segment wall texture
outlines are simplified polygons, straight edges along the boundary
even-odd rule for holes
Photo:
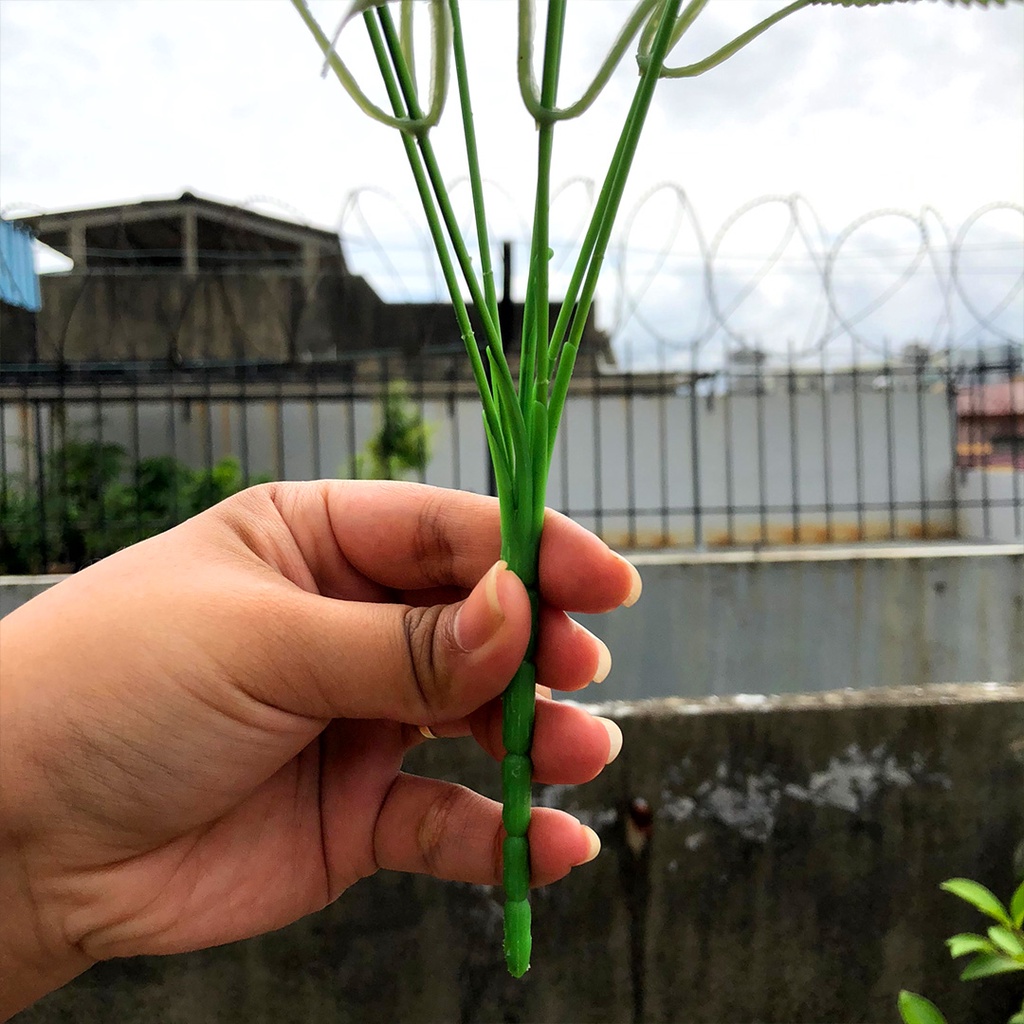
[[[534,968],[521,983],[508,978],[502,963],[500,897],[491,889],[386,873],[361,883],[326,910],[272,935],[202,953],[104,963],[16,1018],[18,1024],[118,1022],[288,1024],[488,1022],[688,1022],[692,1024],[858,1024],[897,1020],[894,999],[902,986],[927,994],[955,1022],[1001,1022],[1021,995],[1020,981],[1010,976],[964,986],[945,952],[943,938],[982,925],[979,915],[936,887],[949,876],[971,875],[1006,898],[1024,866],[1018,846],[1024,835],[1024,687],[974,686],[788,697],[661,701],[604,707],[624,728],[624,754],[597,781],[579,790],[539,786],[535,801],[565,807],[599,830],[606,848],[598,860],[536,895]],[[467,740],[426,743],[410,756],[409,769],[460,781],[493,794],[498,771]],[[650,830],[635,829],[630,807],[647,800],[652,813]]]
[[[585,699],[633,699],[739,693],[798,693],[818,690],[976,681],[1024,682],[1024,545],[921,544],[742,551],[639,553],[634,556],[643,577],[644,597],[636,607],[601,616],[580,616],[582,622],[607,642],[615,660],[609,681],[586,692]],[[1,577],[0,615],[5,614],[60,577]]]
[[[737,693],[794,693],[826,689],[975,681],[1024,682],[1024,545],[888,545],[725,552],[638,553],[635,557],[645,587],[640,605],[601,616],[579,618],[608,643],[614,658],[612,675],[604,685],[610,696],[626,699]]]

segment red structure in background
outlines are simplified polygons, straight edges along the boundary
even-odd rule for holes
[[[1024,376],[1014,379],[991,383],[972,385],[961,388],[957,394],[957,458],[959,467],[1000,467],[1024,469]]]

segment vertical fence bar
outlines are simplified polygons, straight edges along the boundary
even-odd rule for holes
[[[972,423],[979,439],[976,447],[977,461],[972,457],[971,463],[979,477],[984,540],[992,539],[989,481],[988,477],[989,457],[986,433],[983,421],[986,403],[986,386],[988,382],[988,363],[981,346],[979,335],[976,345],[975,374],[976,383],[971,392],[970,404],[972,416]]]
[[[764,416],[764,396],[765,386],[761,355],[758,351],[755,361],[755,393],[757,453],[758,488],[760,544],[768,544],[769,538],[767,484],[767,459]]]
[[[898,534],[896,484],[896,454],[895,447],[893,393],[896,387],[888,340],[886,336],[883,340],[884,380],[886,441],[889,535],[889,540],[895,540]]]
[[[950,448],[950,457],[951,471],[949,484],[950,492],[950,511],[954,532],[958,539],[962,537],[962,526],[960,520],[959,493],[961,474],[958,437],[959,423],[957,373],[954,365],[951,341],[947,346],[943,384],[945,391],[948,429],[947,442]]]
[[[284,387],[282,377],[279,373],[275,375],[273,409],[274,407],[275,447],[275,479],[282,480],[287,480],[286,453],[284,431]]]
[[[859,347],[855,338],[851,338],[852,369],[851,378],[854,439],[855,501],[857,524],[857,538],[862,541],[867,540],[865,512],[863,448],[863,434],[861,412],[860,356]]]
[[[690,438],[691,448],[691,478],[694,547],[700,548],[704,546],[704,539],[699,432],[699,418],[697,386],[698,376],[696,346],[691,351],[691,374],[689,388]]]
[[[451,360],[448,367],[447,376],[448,381],[447,408],[451,430],[451,454],[453,470],[453,487],[461,490],[461,440],[460,415],[461,409],[458,390],[458,362]]]
[[[94,473],[94,480],[90,482],[95,489],[98,517],[98,524],[89,524],[98,528],[101,535],[105,534],[107,529],[106,514],[106,498],[107,488],[104,484],[102,477],[102,470],[105,457],[104,448],[103,397],[99,374],[97,374],[94,389],[95,432],[97,451],[97,463]],[[83,559],[87,557],[83,552]],[[51,428],[51,437],[53,432]]]
[[[627,497],[627,525],[628,543],[631,548],[637,547],[636,483],[634,381],[634,346],[629,342],[628,349],[629,354],[627,371],[625,375],[625,445],[624,452],[626,464],[625,468]]]
[[[822,431],[822,454],[823,458],[822,477],[826,543],[833,543],[835,539],[832,494],[831,424],[831,412],[829,400],[831,385],[831,379],[827,372],[827,364],[824,344],[819,349],[821,367],[820,374],[820,396]]]
[[[320,418],[321,412],[320,377],[322,363],[318,361],[310,363],[308,369],[309,376],[310,410],[310,441],[312,448],[312,466],[314,479],[323,479],[321,444]]]
[[[427,372],[428,362],[424,359],[419,359],[417,363],[417,405],[419,416],[419,421],[426,432],[426,410],[425,383]],[[419,482],[425,483],[428,459],[424,457],[419,466],[417,472]],[[429,445],[426,434],[424,432],[424,444]]]
[[[347,397],[348,452],[348,464],[346,476],[352,478],[358,478],[358,473],[356,434],[356,412],[355,408],[356,382],[358,371],[358,364],[353,360],[349,383]]]
[[[601,391],[599,377],[594,376],[592,386],[593,437],[594,441],[593,461],[594,469],[594,485],[593,483],[595,531],[598,535],[603,537],[604,531],[603,498],[602,465],[603,456],[602,449],[601,414]]]
[[[921,361],[915,350],[914,357],[914,382],[915,386],[918,446],[920,501],[920,521],[921,539],[926,540],[929,535],[929,526],[927,480],[927,449],[926,428],[924,410],[924,387]]]
[[[214,460],[213,437],[213,394],[211,376],[213,370],[208,348],[202,371],[202,381],[204,409],[204,414],[201,418],[201,422],[204,465],[205,472],[203,486],[204,494],[202,503],[204,508],[213,504],[215,494],[213,472]]]
[[[239,429],[239,456],[241,464],[243,486],[248,487],[252,479],[249,436],[249,423],[248,380],[249,368],[248,363],[244,358],[237,369],[239,382],[238,391],[239,414],[240,418]]]
[[[35,435],[37,500],[39,504],[40,524],[40,555],[41,571],[45,573],[49,571],[50,565],[50,554],[48,538],[48,515],[46,497],[46,475],[42,421],[41,400],[37,399],[32,402],[34,431]]]
[[[731,368],[727,365],[723,372],[725,384],[723,399],[723,429],[725,465],[725,489],[727,541],[730,546],[736,545],[735,516],[735,505],[733,417],[733,408],[735,381]]]
[[[801,543],[801,529],[799,495],[799,461],[798,422],[796,380],[796,372],[792,340],[788,340],[788,387],[790,448],[789,452],[791,476],[791,525],[794,543]]]
[[[659,494],[660,499],[661,545],[667,547],[670,541],[669,486],[668,463],[668,434],[666,393],[668,384],[667,361],[663,340],[659,338],[659,368],[657,402],[658,408]]]
[[[1022,401],[1024,401],[1024,343],[1019,354],[1015,358],[1012,344],[1007,341],[1007,359],[1006,374],[1008,397],[1008,408],[1010,427],[1010,471],[1013,511],[1014,535],[1024,540],[1024,512],[1021,489],[1021,474],[1018,470],[1024,470],[1024,433],[1018,433],[1014,428],[1014,424],[1018,424],[1020,419],[1024,419],[1024,404],[1018,411],[1016,401],[1015,374],[1020,373],[1022,384]]]
[[[561,493],[560,507],[564,514],[572,516],[570,493],[570,464],[568,456],[569,445],[568,440],[572,416],[571,409],[573,404],[571,390],[564,404],[558,432],[559,460],[561,472]]]

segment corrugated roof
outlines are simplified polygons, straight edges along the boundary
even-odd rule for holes
[[[35,269],[31,233],[19,225],[0,219],[0,299],[9,304],[34,312],[40,311],[41,306],[40,287]]]

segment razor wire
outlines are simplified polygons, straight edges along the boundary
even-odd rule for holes
[[[767,358],[837,361],[847,353],[883,357],[895,346],[910,344],[950,355],[983,344],[1024,348],[1024,205],[997,201],[975,209],[955,228],[931,205],[914,211],[892,207],[870,210],[830,233],[809,200],[800,194],[760,196],[740,205],[709,231],[682,185],[663,181],[644,192],[624,214],[607,258],[609,269],[600,297],[600,326],[610,335],[615,351],[638,348],[675,362],[727,359],[737,353],[759,351]],[[349,265],[387,292],[395,286],[426,301],[442,299],[435,280],[416,275],[412,259],[424,266],[432,260],[426,238],[411,246],[408,235],[394,232],[395,216],[366,217],[366,195],[401,210],[398,198],[370,185],[349,192],[338,228]],[[572,252],[573,229],[587,213],[582,210],[552,243],[553,278]],[[594,182],[574,177],[553,194],[553,206],[573,187],[593,202]],[[506,239],[524,253],[530,241],[526,232],[514,230],[525,218],[512,214]],[[513,290],[525,286],[525,257],[513,277]],[[639,226],[645,218],[658,222],[657,238]],[[758,224],[767,213],[776,217],[773,230]],[[374,267],[373,253],[387,253],[387,262]],[[805,312],[802,325],[793,311],[798,306]],[[501,199],[509,206],[512,197],[502,190]]]

